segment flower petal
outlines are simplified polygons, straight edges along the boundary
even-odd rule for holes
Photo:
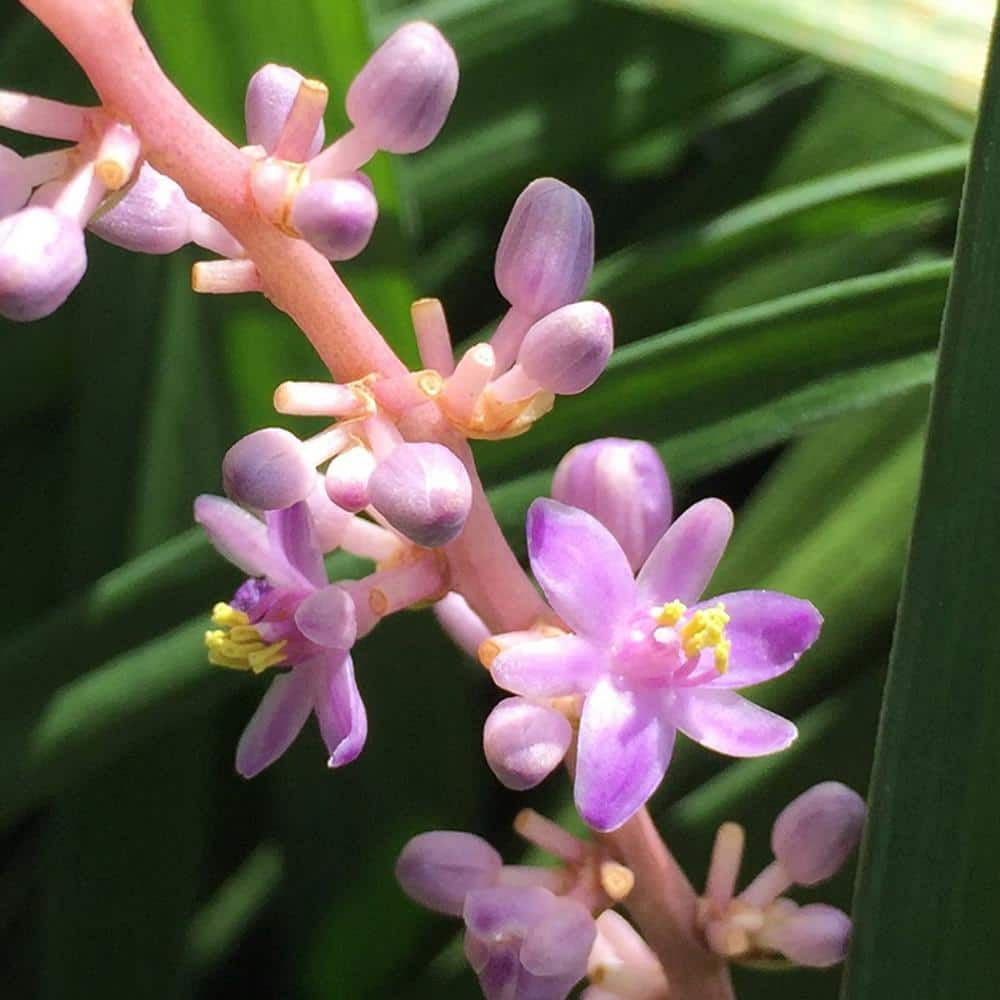
[[[722,602],[730,618],[724,633],[731,643],[728,671],[723,675],[715,674],[709,682],[713,688],[739,688],[759,683],[781,675],[794,665],[802,653],[812,645],[818,636],[823,619],[817,609],[808,601],[769,591],[742,591],[722,595],[694,608],[710,608]],[[708,668],[714,655],[712,650],[706,650],[702,655]]]
[[[512,646],[498,654],[491,665],[492,676],[498,686],[513,693],[533,697],[555,697],[588,692],[600,675],[606,660],[605,651],[588,640],[574,634],[556,637],[525,641]]]
[[[308,666],[303,671],[301,667],[274,679],[240,738],[236,756],[236,769],[245,778],[253,777],[268,766],[286,751],[300,731],[313,708],[313,696]]]
[[[194,518],[205,530],[211,543],[223,557],[252,577],[266,577],[274,583],[290,583],[295,577],[281,551],[274,548],[265,525],[261,520],[227,499],[211,495],[200,495],[194,503]]]
[[[365,708],[355,680],[353,661],[349,655],[337,653],[323,657],[312,672],[315,708],[322,736],[330,754],[328,766],[334,768],[351,762],[361,753],[367,736],[367,720]]]
[[[317,645],[340,650],[351,649],[357,634],[356,611],[354,602],[346,591],[339,586],[331,584],[311,593],[299,603],[294,616],[296,625],[306,638]]]
[[[751,702],[730,690],[718,690],[701,687],[684,690],[676,690],[668,710],[670,722],[692,739],[711,750],[734,757],[756,757],[786,749],[797,737],[797,729],[793,723]]]
[[[581,510],[544,498],[534,501],[529,509],[526,522],[529,557],[534,574],[554,609],[573,630],[594,639],[608,640],[617,624],[635,607],[635,584],[626,556],[610,532],[593,517]]]
[[[322,587],[328,582],[322,555],[318,545],[308,505],[304,500],[282,510],[266,512],[266,517],[269,536],[276,550],[282,552],[290,565],[313,587]]]
[[[619,689],[605,678],[600,681],[586,698],[580,724],[575,795],[577,809],[588,824],[599,831],[610,831],[620,826],[646,802],[663,779],[673,749],[674,729],[659,718],[656,709],[660,706],[649,696]]]
[[[532,975],[540,977],[572,976],[574,982],[586,975],[587,959],[596,936],[596,925],[590,911],[577,900],[557,897],[553,902],[550,912],[527,932],[519,954],[521,965]]]
[[[678,600],[688,605],[698,600],[710,580],[727,545],[733,526],[733,513],[722,500],[710,498],[693,505],[674,522],[656,545],[639,572],[637,582],[640,601],[652,605]]]

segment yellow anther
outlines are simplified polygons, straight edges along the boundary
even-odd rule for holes
[[[287,640],[269,644],[265,642],[257,629],[250,625],[248,615],[220,601],[213,609],[212,622],[223,627],[205,632],[205,642],[210,663],[230,669],[251,670],[257,673],[283,662]]]
[[[229,605],[223,602],[219,602],[213,607],[212,614],[212,618],[213,624],[219,625],[225,627],[244,626],[249,625],[249,619],[246,614],[233,608]]]
[[[724,675],[728,671],[731,648],[731,641],[727,639],[722,639],[715,645],[714,664],[716,670],[720,675]]]
[[[653,609],[653,615],[658,624],[662,626],[673,626],[677,624],[687,609],[682,602],[676,600],[665,604],[661,607]]]
[[[682,648],[687,656],[694,657],[707,648],[715,648],[715,667],[720,674],[725,673],[728,668],[731,644],[725,636],[725,628],[731,617],[725,612],[724,605],[720,603],[714,608],[696,611],[681,630]]]

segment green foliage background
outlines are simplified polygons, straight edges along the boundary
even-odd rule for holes
[[[727,818],[750,825],[750,865],[765,861],[770,823],[784,802],[816,780],[835,778],[865,790],[920,466],[926,413],[973,110],[951,52],[960,34],[985,51],[985,25],[930,18],[919,23],[922,73],[912,71],[912,43],[843,46],[841,16],[904,17],[903,0],[818,4],[830,17],[797,24],[794,0],[739,1],[404,0],[137,0],[137,13],[164,65],[193,103],[239,143],[245,78],[265,60],[287,63],[331,85],[328,135],[344,124],[340,96],[374,44],[405,18],[432,19],[456,45],[463,72],[459,97],[441,139],[426,153],[373,163],[382,213],[373,247],[342,273],[391,342],[413,360],[408,302],[422,294],[442,297],[455,335],[470,339],[496,319],[503,305],[492,283],[492,251],[513,197],[534,176],[555,174],[583,190],[596,211],[599,261],[590,292],[614,310],[620,349],[597,387],[559,405],[529,436],[479,449],[484,478],[516,546],[528,501],[547,489],[552,466],[572,443],[605,434],[639,435],[660,445],[682,503],[712,492],[739,506],[736,537],[716,580],[717,588],[773,587],[811,598],[827,616],[823,640],[792,674],[759,690],[761,701],[799,719],[802,739],[778,759],[736,763],[682,746],[653,811],[696,883],[702,880],[714,827]],[[7,581],[0,609],[0,960],[6,997],[168,1000],[176,997],[445,998],[477,995],[455,945],[454,926],[407,903],[392,879],[393,860],[407,837],[428,828],[474,829],[517,856],[508,821],[523,801],[500,790],[480,758],[480,725],[496,695],[483,671],[453,651],[425,612],[389,620],[358,649],[359,677],[372,722],[368,748],[358,764],[331,775],[312,731],[261,779],[245,784],[231,770],[235,741],[262,688],[207,666],[200,645],[206,610],[238,581],[189,524],[192,496],[219,489],[219,458],[240,433],[276,421],[269,400],[277,381],[323,375],[292,323],[252,297],[202,300],[189,292],[190,251],[169,259],[134,257],[90,239],[90,271],[65,308],[40,324],[0,327],[5,355],[0,541]],[[3,86],[87,101],[87,82],[37,24],[6,0],[0,37]],[[834,998],[840,974],[739,972],[739,997]],[[550,813],[567,812],[565,784],[554,778],[531,802]],[[848,906],[852,879],[847,872],[818,897]]]

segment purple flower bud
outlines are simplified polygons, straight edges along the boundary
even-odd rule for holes
[[[22,159],[16,152],[4,146],[0,146],[0,219],[20,209],[26,204],[31,193],[31,185],[26,173]]]
[[[291,214],[292,226],[302,237],[329,260],[340,261],[355,257],[365,248],[372,234],[378,215],[378,204],[369,184],[353,178],[335,178],[314,181],[299,192],[294,201]]]
[[[530,183],[516,200],[500,240],[496,255],[495,278],[500,292],[513,307],[532,317],[539,317],[577,300],[585,288],[593,268],[594,248],[593,217],[588,203],[579,192],[555,178],[541,178]]]
[[[352,513],[357,513],[369,505],[368,483],[376,463],[373,455],[366,447],[357,446],[349,448],[335,457],[328,466],[325,479],[326,490],[331,500],[343,509]]]
[[[534,787],[547,777],[564,759],[572,738],[572,727],[562,714],[549,706],[518,697],[502,700],[493,710],[485,723],[483,741],[486,758],[491,770],[506,787],[520,791]]]
[[[437,547],[450,541],[462,531],[471,507],[471,486],[466,468],[455,455],[442,445],[431,443],[404,443],[397,446],[378,464],[369,481],[369,495],[371,504],[395,529],[415,543],[427,547]]]
[[[430,144],[443,126],[457,90],[459,70],[455,54],[448,42],[435,27],[425,22],[411,22],[397,29],[373,54],[352,82],[346,97],[347,114],[356,129],[369,137],[380,149],[400,154],[417,152]]]
[[[46,207],[30,206],[0,220],[0,315],[12,320],[23,321],[38,319],[51,314],[63,303],[81,279],[86,269],[87,258],[82,230],[75,222]]]
[[[292,68],[275,64],[265,64],[251,77],[247,87],[245,101],[245,116],[248,144],[261,146],[270,153],[276,144],[290,112],[303,79],[302,75]],[[325,135],[322,120],[318,125],[306,159],[312,158],[322,147]]]
[[[577,901],[557,896],[543,888],[533,886],[528,888],[498,887],[472,891],[465,899],[464,916],[467,928],[464,944],[466,955],[477,974],[486,1000],[564,1000],[574,985],[585,975],[588,956],[596,936],[594,920],[587,909]]]
[[[397,861],[396,876],[405,893],[423,906],[441,913],[457,916],[462,914],[466,896],[470,891],[492,887],[500,875],[502,860],[497,851],[483,839],[468,833],[451,831],[432,831],[415,837],[408,842]]]
[[[773,926],[767,926],[759,936],[760,943],[783,954],[798,965],[819,968],[829,967],[846,959],[851,933],[851,922],[849,917],[837,908],[824,904],[816,903],[800,907],[787,918],[779,918]]]
[[[586,511],[598,519],[614,536],[624,551],[633,570],[637,572],[669,525],[672,517],[672,496],[666,469],[655,449],[649,443],[618,438],[603,438],[574,447],[559,463],[553,479],[551,494],[555,500]]]
[[[860,840],[866,813],[865,801],[855,792],[839,782],[824,782],[812,787],[794,800],[779,814],[772,830],[771,844],[775,856],[792,880],[802,886],[812,886],[829,879],[841,867]]]
[[[547,390],[562,395],[577,394],[592,385],[604,370],[613,347],[613,332],[611,316],[604,306],[596,302],[579,302],[564,306],[543,317],[528,330],[518,354],[518,361],[527,376]]]
[[[315,483],[315,472],[309,463],[301,443],[292,433],[279,428],[266,428],[254,432],[241,439],[228,450],[222,462],[223,481],[226,492],[232,499],[245,506],[259,510],[277,510],[290,507],[307,496]]]
[[[130,251],[153,254],[169,254],[190,242],[190,219],[195,210],[178,184],[148,165],[143,163],[137,180],[121,200],[110,209],[90,222],[88,228],[103,240]]]

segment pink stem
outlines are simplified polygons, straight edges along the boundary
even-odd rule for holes
[[[304,243],[284,236],[258,216],[249,194],[249,159],[202,118],[164,75],[132,17],[130,0],[21,0],[46,25],[83,68],[110,114],[133,125],[152,165],[178,182],[191,200],[220,221],[242,246],[259,271],[264,294],[302,328],[337,382],[347,382],[375,372],[391,378],[406,370],[362,311],[327,261]],[[645,809],[603,840],[636,875],[636,887],[629,897],[629,908],[671,977],[673,1000],[733,1000],[727,966],[703,948],[695,933],[695,892],[660,838]],[[527,628],[550,613],[514,557],[489,506],[466,441],[451,430],[435,407],[422,407],[404,424],[408,439],[441,441],[464,461],[473,485],[473,504],[464,532],[443,550],[448,564],[450,588],[461,593],[492,630],[505,631]]]

